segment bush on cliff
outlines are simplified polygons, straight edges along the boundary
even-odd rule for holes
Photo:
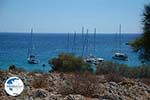
[[[111,74],[112,73],[117,74],[123,76],[128,76],[128,69],[127,65],[114,63],[112,62],[105,62],[101,63],[98,65],[97,66],[96,74],[100,75],[105,74]]]
[[[143,65],[139,67],[130,67],[126,65],[122,64],[119,64],[111,62],[104,62],[98,65],[97,66],[96,74],[100,75],[102,74],[106,75],[107,74],[115,74],[115,75],[127,77],[132,78],[150,78],[150,69],[149,65]]]
[[[25,69],[21,67],[17,67],[14,65],[10,65],[8,70],[13,73],[18,73],[27,71]]]
[[[138,75],[142,78],[150,78],[150,65],[144,65],[140,67],[140,75]]]
[[[80,57],[78,57],[72,54],[63,53],[61,54],[57,57],[52,59],[53,60],[49,60],[49,65],[50,63],[52,67],[52,71],[69,72],[81,72],[88,71],[92,71],[92,69],[91,65],[88,64],[84,62],[84,60]]]

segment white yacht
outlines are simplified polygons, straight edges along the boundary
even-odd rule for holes
[[[97,65],[98,64],[104,61],[104,59],[100,57],[98,57],[98,58],[94,56],[91,54],[89,54],[91,55],[86,58],[86,62],[90,62],[89,63]],[[94,30],[94,44],[93,42],[94,50],[94,55],[95,53],[95,48],[96,44],[95,46],[96,42],[95,44],[96,40],[95,42],[96,38],[96,27]],[[88,34],[88,31],[87,32]],[[87,44],[87,46],[88,46],[88,45]]]
[[[119,44],[120,48],[119,52],[115,52],[112,58],[118,60],[122,60],[127,61],[128,59],[128,55],[122,52],[121,51],[121,24],[119,27],[119,33],[120,37],[119,41],[120,39]]]
[[[112,58],[115,59],[119,60],[123,60],[127,61],[128,60],[128,56],[124,53],[118,52],[114,54]]]
[[[32,35],[33,33],[33,29],[31,29],[31,48],[30,46],[29,50],[28,54],[29,52],[27,60],[29,64],[38,64],[40,62],[33,53],[33,39]]]

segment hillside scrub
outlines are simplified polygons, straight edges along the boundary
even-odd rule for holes
[[[114,74],[120,76],[131,78],[150,78],[150,66],[148,65],[144,65],[137,67],[130,67],[126,65],[122,64],[115,63],[111,62],[105,62],[101,63],[98,65],[97,66],[96,74],[100,75],[105,74],[103,75],[110,74]]]
[[[49,63],[52,67],[52,71],[67,72],[79,72],[92,71],[92,68],[90,64],[84,62],[84,60],[80,57],[78,57],[72,54],[63,53],[61,54],[57,57],[52,59],[53,60],[49,60]]]

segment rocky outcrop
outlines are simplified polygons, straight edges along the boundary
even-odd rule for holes
[[[64,100],[87,100],[83,97],[85,96],[79,95],[69,95],[65,97]]]
[[[30,93],[32,94],[33,98],[44,98],[48,96],[48,92],[42,89],[36,89],[38,90],[34,90]]]
[[[99,76],[95,77],[97,81],[96,83],[96,87],[92,94],[91,94],[88,96],[81,94],[83,93],[79,94],[74,93],[73,86],[73,84],[68,81],[67,77],[69,76],[69,77],[73,75],[71,74],[63,74],[65,75],[59,73],[43,74],[27,73],[23,72],[17,74],[23,81],[25,85],[25,88],[22,94],[17,97],[12,97],[6,94],[6,93],[3,86],[5,81],[3,80],[6,78],[12,76],[16,76],[16,74],[9,72],[7,72],[7,75],[1,77],[3,77],[4,78],[0,78],[0,82],[2,83],[0,87],[0,99],[5,100],[13,100],[11,99],[18,100],[150,100],[150,86],[148,83],[147,85],[143,83],[139,80],[134,79],[130,79],[124,78],[121,82],[117,83],[112,81],[108,82],[103,76]],[[34,88],[33,84],[32,83],[36,76],[37,77],[43,76],[44,75],[45,78],[40,80],[46,80],[48,85],[47,88]],[[80,80],[76,82],[81,86],[85,87],[85,83],[87,82],[82,82],[80,85]],[[91,84],[91,85],[95,85],[93,81]],[[61,92],[66,92],[63,94],[61,94]],[[88,85],[87,84],[87,88],[86,91],[88,89]],[[78,89],[80,89],[79,86]],[[65,89],[67,90],[62,90]]]

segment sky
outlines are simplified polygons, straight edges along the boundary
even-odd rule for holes
[[[122,26],[122,32],[127,33],[141,33],[142,31],[142,24],[141,26],[142,15],[143,9],[145,4],[147,4],[149,0],[0,0],[0,32],[30,32],[31,28],[33,28],[34,32],[37,33],[58,33],[77,32],[81,32],[81,28],[84,27],[84,29],[89,29],[89,32],[93,32],[95,27],[97,30],[97,32],[102,33],[114,33],[118,32],[119,24],[123,25]]]

